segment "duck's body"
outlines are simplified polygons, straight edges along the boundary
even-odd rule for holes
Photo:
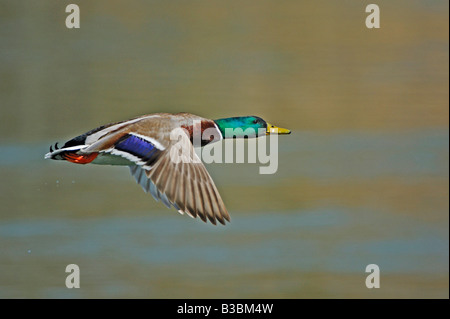
[[[132,174],[145,191],[151,193],[156,200],[160,200],[169,208],[173,205],[181,214],[185,213],[193,217],[199,216],[203,220],[216,224],[216,220],[223,224],[230,219],[228,212],[218,191],[206,169],[194,151],[194,146],[201,146],[224,139],[226,127],[237,128],[236,124],[228,125],[233,122],[242,124],[238,127],[248,127],[263,128],[269,132],[268,124],[263,120],[257,117],[244,117],[224,119],[214,121],[187,113],[170,114],[166,113],[159,113],[142,116],[126,121],[104,125],[72,139],[65,143],[62,148],[54,150],[50,147],[50,152],[45,155],[46,159],[63,160],[80,164],[92,164],[129,166]],[[184,154],[180,160],[174,160],[174,154]],[[177,132],[179,138],[174,138],[173,132]],[[203,137],[198,141],[196,133]],[[286,129],[283,133],[291,133]]]

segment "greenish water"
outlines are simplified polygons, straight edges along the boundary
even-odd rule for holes
[[[127,168],[78,166],[41,160],[47,144],[2,146],[2,223],[0,227],[2,266],[2,297],[246,297],[444,297],[448,267],[448,224],[446,184],[448,180],[448,131],[423,131],[406,133],[375,134],[335,133],[331,135],[295,132],[287,138],[280,139],[279,170],[275,175],[259,175],[255,164],[212,164],[208,166],[230,210],[232,222],[225,227],[206,224],[179,214],[155,202],[136,185]],[[74,291],[64,288],[65,264],[77,263],[82,270],[83,289]],[[365,266],[374,262],[381,268],[383,288],[375,293],[364,286]],[[27,161],[21,160],[26,154],[32,154]],[[420,291],[410,290],[415,285]]]
[[[2,1],[0,13],[0,212],[0,298],[259,298],[448,298],[449,238],[448,1],[378,1],[382,14],[382,29],[368,31],[364,25],[364,5],[359,1],[249,1],[129,2],[111,1],[79,2],[82,18],[79,31],[64,28],[66,2],[42,1],[36,2]],[[49,146],[106,123],[158,111],[193,113],[210,118],[255,114],[278,126],[293,129],[292,135],[280,137],[278,171],[272,175],[259,175],[259,164],[206,164],[227,206],[233,221],[226,226],[211,226],[169,210],[141,190],[125,167],[86,166],[43,160]],[[81,289],[65,288],[65,266],[74,263],[81,267]],[[381,268],[381,289],[366,289],[365,266],[375,263]]]

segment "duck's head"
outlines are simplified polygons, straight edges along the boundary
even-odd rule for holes
[[[267,122],[263,119],[259,117],[255,116],[242,116],[240,117],[234,117],[215,120],[215,124],[216,123],[224,138],[243,137],[256,137],[264,135],[273,134],[290,134],[291,132],[289,129],[281,128],[273,125]],[[225,130],[227,129],[233,129],[231,130]],[[229,136],[231,132],[232,136]]]

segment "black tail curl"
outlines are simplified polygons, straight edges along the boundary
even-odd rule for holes
[[[54,146],[55,150],[58,150],[59,149],[58,144],[58,142],[56,142]],[[50,147],[50,152],[53,152],[54,151],[52,147],[52,144]]]

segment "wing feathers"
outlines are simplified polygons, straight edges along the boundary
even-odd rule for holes
[[[159,196],[158,191],[155,184],[149,179],[147,180],[149,180],[150,188],[150,192],[154,198],[158,201],[159,201]]]
[[[194,181],[190,179],[190,175],[187,175],[187,178],[183,179],[185,180],[185,192],[184,196],[185,211],[192,216],[195,217],[197,216],[197,207],[195,201],[195,194],[194,196],[195,186],[194,187],[195,182]],[[179,197],[182,199],[184,197]]]
[[[138,165],[130,167],[131,173],[146,192],[150,192],[156,200],[160,200],[168,207],[174,206],[181,213],[185,213],[194,218],[198,216],[205,222],[209,221],[216,226],[217,221],[223,224],[230,219],[224,204],[211,178],[203,164],[199,163],[173,163],[170,158],[168,152],[164,152],[159,161],[149,170],[145,169]]]
[[[229,215],[218,191],[211,177],[195,152],[191,142],[186,134],[179,140],[171,142],[164,150],[157,150],[158,158],[150,164],[142,162],[153,156],[152,150],[147,151],[146,148],[156,149],[155,144],[141,136],[123,137],[119,146],[120,150],[127,151],[138,157],[143,161],[136,161],[136,166],[130,167],[131,173],[146,192],[150,192],[156,200],[160,200],[168,207],[174,206],[180,213],[185,213],[194,218],[198,216],[204,222],[208,221],[215,225],[217,221],[222,224],[230,220]],[[178,155],[182,157],[172,160],[171,156]]]

